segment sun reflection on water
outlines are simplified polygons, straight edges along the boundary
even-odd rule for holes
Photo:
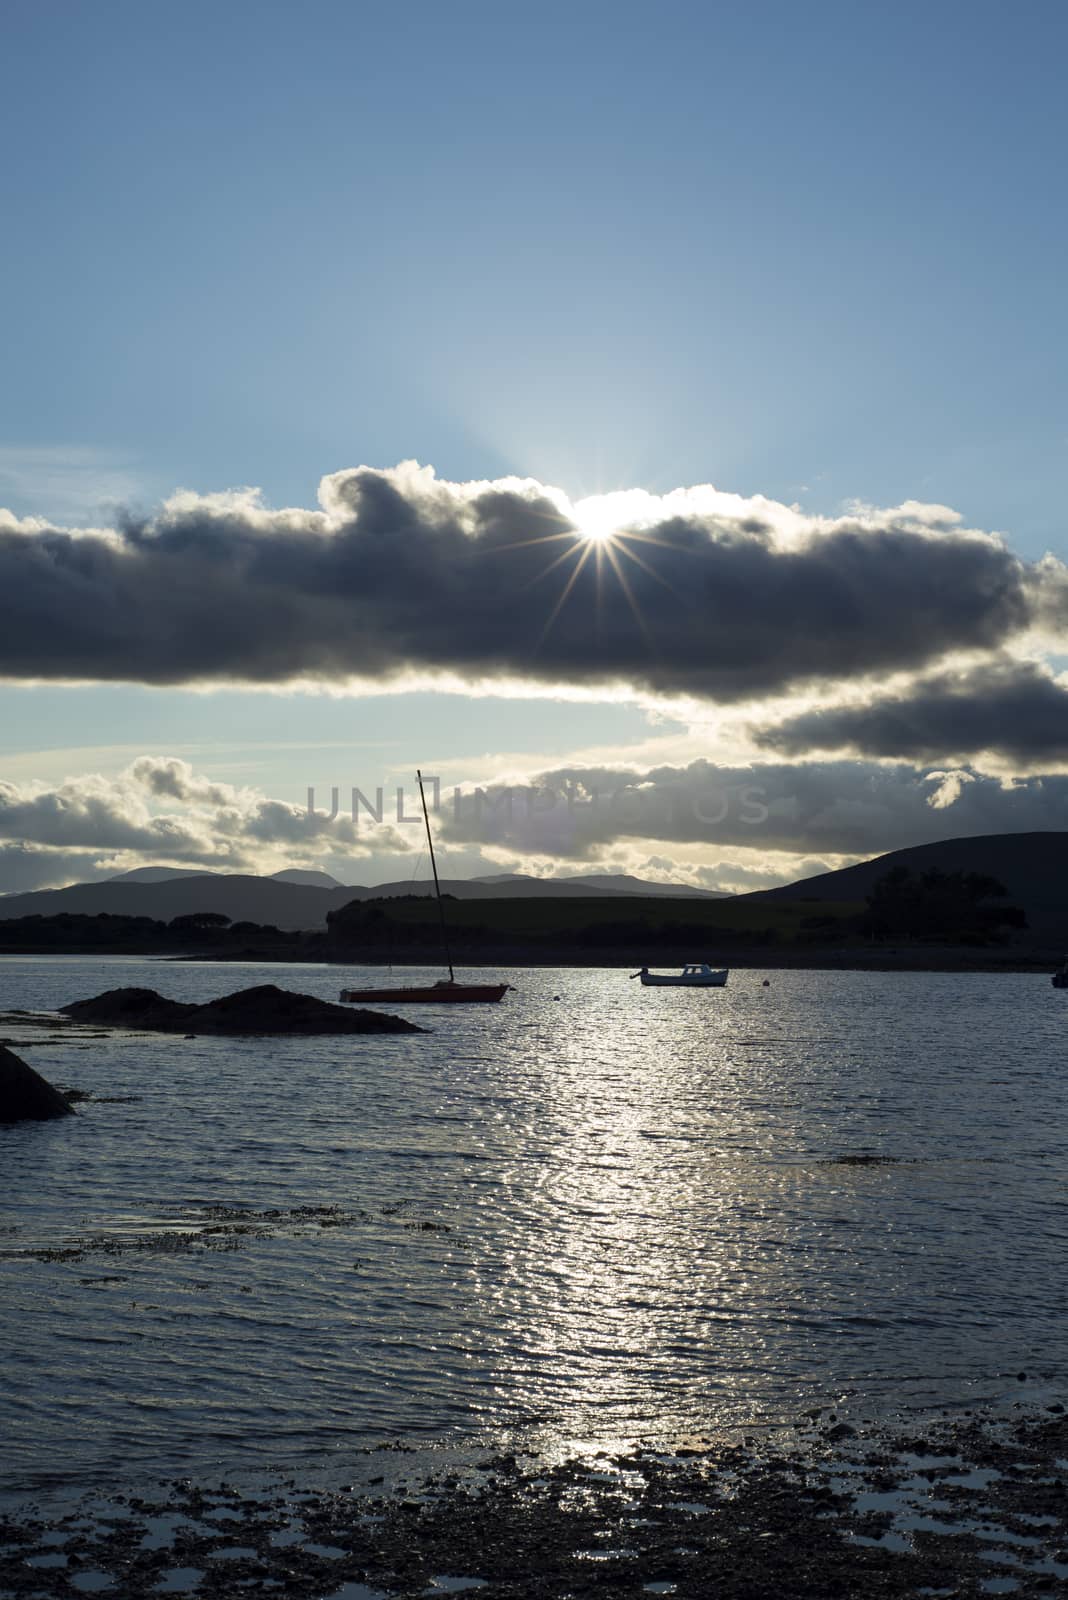
[[[571,1031],[565,1052],[547,1052],[540,1062],[544,1108],[535,1170],[521,1181],[531,1194],[520,1210],[539,1217],[538,1230],[518,1230],[506,1277],[494,1288],[492,1317],[510,1318],[535,1302],[542,1314],[525,1328],[526,1359],[508,1372],[510,1395],[537,1416],[552,1417],[552,1428],[604,1444],[606,1426],[618,1446],[620,1418],[633,1417],[647,1433],[651,1420],[676,1414],[682,1397],[678,1368],[691,1352],[695,1280],[715,1295],[717,1283],[737,1273],[738,1263],[717,1239],[716,1210],[727,1198],[716,1193],[726,1176],[732,1195],[737,1178],[724,1172],[708,1142],[708,1080],[722,1080],[727,1060],[729,997],[715,1008],[690,1009],[688,1024],[700,1028],[701,1052],[634,1051],[637,1017],[629,1010],[613,1024],[600,1017],[596,1028]]]

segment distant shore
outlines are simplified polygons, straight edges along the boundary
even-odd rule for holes
[[[996,950],[959,947],[788,949],[765,948],[739,951],[682,949],[620,956],[616,951],[592,950],[587,953],[563,946],[543,953],[504,947],[487,951],[454,953],[454,967],[481,971],[500,968],[562,968],[637,971],[642,967],[669,972],[697,959],[734,970],[951,971],[1050,973],[1063,961],[1063,952],[1023,952],[1009,948]],[[431,952],[422,960],[409,956],[402,962],[383,953],[372,955],[303,956],[251,950],[237,953],[185,954],[165,958],[174,961],[258,961],[285,964],[324,963],[337,966],[379,968],[390,964],[395,970],[441,965]]]
[[[676,949],[618,951],[614,949],[579,949],[564,944],[533,950],[528,946],[495,945],[486,948],[454,950],[453,961],[458,970],[566,968],[638,971],[643,965],[657,971],[671,971],[690,961],[701,960],[736,970],[889,971],[1014,973],[1051,974],[1064,960],[1063,948],[1023,948],[1013,945],[984,947],[919,945],[807,946],[765,946],[734,949],[702,947],[695,943]],[[115,956],[174,963],[255,963],[292,966],[325,964],[345,968],[424,969],[443,965],[438,952],[406,950],[402,959],[386,950],[334,951],[252,946],[236,949],[231,946],[196,949],[71,944],[56,948],[0,944],[0,956],[26,957]]]

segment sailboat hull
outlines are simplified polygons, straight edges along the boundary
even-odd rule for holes
[[[456,982],[448,942],[446,923],[421,770],[417,769],[416,775],[418,783],[441,929],[444,954],[450,977],[431,985],[388,988],[345,989],[340,992],[340,1001],[357,1004],[372,1003],[401,1004],[410,1003],[427,1004],[488,1003],[499,1002],[510,987],[507,983],[491,984],[468,984]]]
[[[500,1001],[511,986],[505,983],[481,985],[454,983],[444,981],[430,986],[368,989],[343,989],[340,994],[341,1001],[358,1004],[371,1003],[401,1004],[406,1003],[490,1003]]]

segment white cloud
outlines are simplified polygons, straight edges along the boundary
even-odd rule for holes
[[[413,848],[413,836],[390,826],[355,825],[350,816],[309,816],[307,808],[274,799],[252,788],[239,788],[202,777],[183,759],[146,755],[139,757],[117,775],[86,774],[57,784],[0,782],[0,841],[9,841],[0,851],[0,889],[7,891],[34,875],[42,882],[72,881],[70,875],[93,878],[141,865],[199,866],[213,872],[270,872],[284,867],[353,864],[384,855],[405,855]]]
[[[975,782],[975,775],[962,769],[947,771],[934,771],[927,774],[927,782],[935,782],[939,785],[928,797],[927,803],[934,810],[945,810],[959,802],[965,784]]]

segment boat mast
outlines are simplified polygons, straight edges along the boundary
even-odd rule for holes
[[[433,877],[441,926],[443,945],[450,976],[450,982],[456,982],[449,947],[446,921],[442,900],[425,796],[421,771],[417,769],[417,778],[419,786]]]

